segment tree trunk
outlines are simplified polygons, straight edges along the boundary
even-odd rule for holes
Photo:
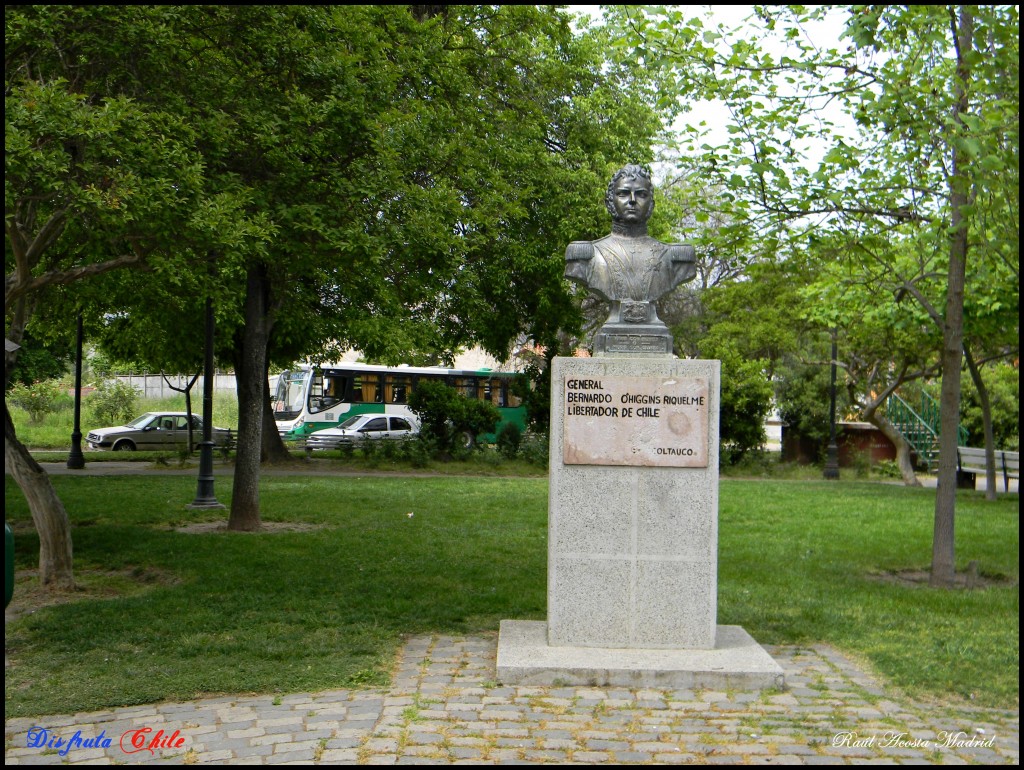
[[[278,431],[272,405],[272,395],[269,388],[269,365],[262,378],[264,386],[263,409],[263,429],[262,438],[263,442],[261,456],[262,460],[270,464],[289,462],[292,458]]]
[[[173,390],[184,394],[186,403],[186,412],[189,416],[187,420],[187,440],[188,444],[187,451],[188,458],[192,456],[195,443],[193,434],[191,396],[191,391],[199,376],[199,371],[189,380],[185,388],[178,388],[173,385],[168,378],[165,373],[161,372],[161,376],[165,384]]]
[[[5,467],[21,489],[27,501],[40,542],[39,569],[40,585],[51,589],[66,590],[74,588],[71,532],[69,518],[46,473],[17,438],[9,412],[5,402]]]
[[[933,587],[952,587],[955,575],[955,515],[958,429],[959,425],[960,383],[962,359],[963,314],[968,238],[968,222],[964,212],[970,203],[970,184],[963,167],[966,160],[954,140],[952,146],[952,172],[949,179],[951,211],[950,241],[946,309],[943,329],[942,378],[940,405],[940,450],[933,538],[933,550],[930,583]],[[973,34],[973,16],[966,7],[960,6],[956,33],[957,53],[957,97],[953,116],[954,132],[963,128],[962,117],[968,110],[967,86],[970,72],[966,59],[971,50]]]
[[[982,410],[984,431],[984,443],[986,462],[986,500],[993,501],[997,500],[994,435],[990,399],[979,368],[976,363],[968,348],[964,347],[964,355],[973,381],[977,390]]]
[[[232,499],[228,530],[253,531],[260,529],[259,489],[264,397],[266,390],[266,359],[271,321],[267,313],[268,280],[263,265],[255,265],[248,269],[245,308],[245,322],[236,369],[239,416],[237,445]]]
[[[902,434],[886,419],[878,415],[876,408],[872,407],[864,413],[865,420],[874,426],[893,443],[896,449],[896,462],[901,474],[905,486],[919,487],[922,485],[914,470],[911,455],[911,447]]]

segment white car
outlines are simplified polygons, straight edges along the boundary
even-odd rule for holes
[[[86,442],[91,449],[122,451],[149,450],[171,450],[188,445],[188,414],[184,412],[147,412],[126,425],[92,430],[86,435]],[[203,439],[202,418],[198,415],[191,414],[193,446],[197,446]],[[228,429],[213,427],[212,438],[215,446],[232,442],[232,432]]]
[[[407,415],[391,415],[376,413],[371,413],[352,416],[335,428],[330,428],[314,432],[306,438],[306,450],[318,450],[337,449],[344,445],[350,445],[360,441],[386,439],[404,439],[418,434],[420,427],[416,419]]]

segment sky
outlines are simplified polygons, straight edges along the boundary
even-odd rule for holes
[[[709,132],[706,140],[713,144],[725,144],[729,138],[727,127],[731,116],[723,103],[710,101],[687,103],[688,111],[679,117],[675,125],[681,129],[686,123],[706,122]],[[719,24],[728,29],[742,26],[745,19],[753,13],[753,5],[687,5],[679,7],[685,10],[688,17],[703,16],[707,28],[713,28]],[[842,30],[842,14],[836,15],[808,30],[816,44],[824,48],[839,47]],[[566,8],[572,13],[588,15],[598,23],[601,19],[601,5],[571,5]],[[840,125],[845,119],[837,114],[828,117]],[[817,154],[814,148],[806,148],[813,163]],[[653,168],[655,175],[660,176],[659,169]],[[773,53],[781,53],[781,47]],[[761,44],[766,44],[767,40],[761,40]]]

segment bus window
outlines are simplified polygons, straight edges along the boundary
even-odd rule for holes
[[[458,377],[454,379],[454,386],[459,393],[467,398],[474,400],[479,400],[479,396],[477,390],[477,383],[476,378],[468,377]]]
[[[503,382],[504,398],[504,402],[503,406],[514,408],[522,405],[522,398],[518,397],[514,392],[512,380],[506,380]]]
[[[331,408],[344,400],[348,377],[344,374],[330,371],[322,372],[318,371],[312,380],[309,397],[309,412],[316,413]]]
[[[408,403],[408,398],[411,391],[411,378],[406,375],[394,375],[390,374],[386,376],[385,393],[385,403],[400,404],[404,404]]]
[[[489,402],[497,407],[502,407],[506,406],[506,402],[504,384],[502,380],[498,378],[492,378],[485,381],[484,390],[484,400]]]
[[[375,373],[356,373],[353,378],[352,395],[352,401],[366,403],[382,403],[382,397],[380,376]]]

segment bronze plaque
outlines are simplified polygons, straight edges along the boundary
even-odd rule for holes
[[[564,404],[563,463],[569,464],[684,467],[703,468],[708,466],[709,384],[707,378],[598,376],[593,379],[581,378],[575,375],[564,380]]]

